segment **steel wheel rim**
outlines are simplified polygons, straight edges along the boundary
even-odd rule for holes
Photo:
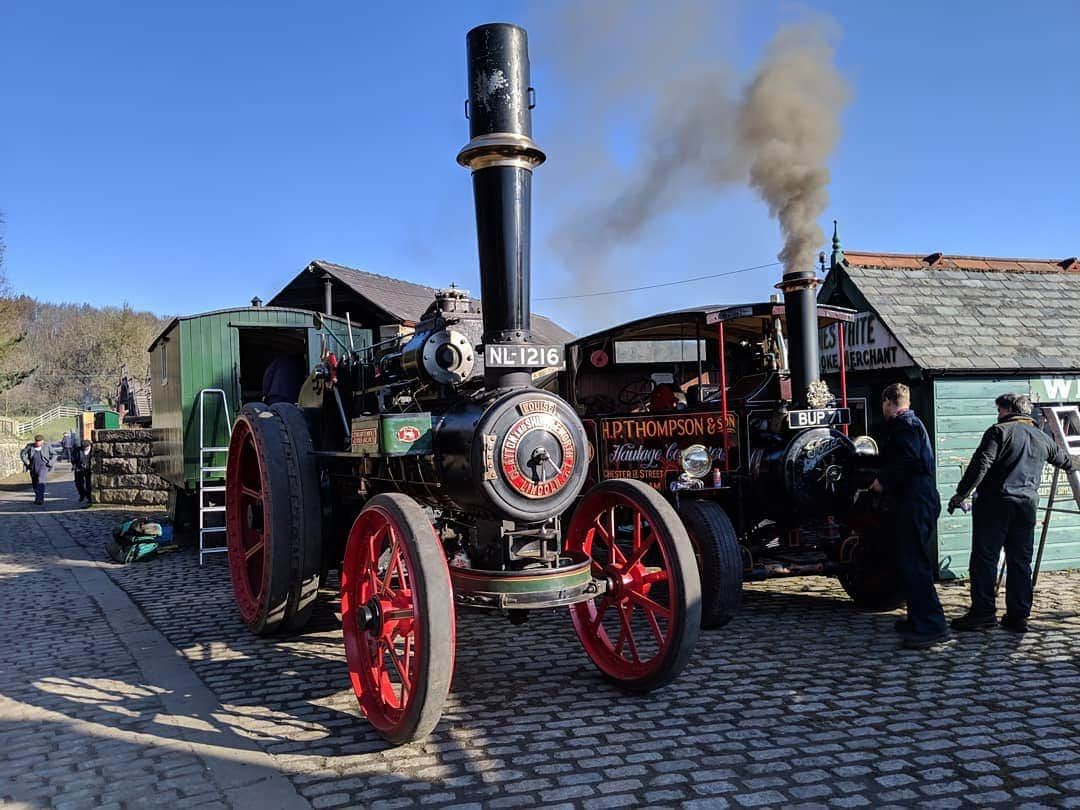
[[[416,696],[417,679],[421,670],[423,638],[416,612],[414,577],[417,567],[409,554],[405,529],[397,523],[390,513],[381,508],[369,508],[362,512],[351,529],[342,570],[342,622],[347,661],[354,693],[367,719],[378,731],[391,732],[404,721]],[[375,626],[362,626],[373,614]]]
[[[226,516],[228,556],[238,607],[244,620],[249,623],[256,620],[268,585],[267,528],[268,524],[265,465],[250,424],[241,418],[237,424],[229,449],[226,485]]]
[[[608,580],[609,591],[594,600],[571,606],[572,620],[589,656],[607,674],[622,681],[645,677],[662,668],[673,641],[677,611],[678,586],[670,553],[657,531],[634,501],[619,493],[607,492],[583,501],[571,523],[566,545],[568,550],[582,551],[592,557],[592,576]],[[590,514],[588,523],[578,518]]]

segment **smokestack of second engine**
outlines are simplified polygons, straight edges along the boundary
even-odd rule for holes
[[[469,90],[467,113],[470,125],[470,141],[457,156],[458,162],[472,171],[477,230],[485,345],[532,343],[530,299],[530,229],[531,171],[545,161],[545,153],[531,140],[532,89],[530,85],[526,31],[512,24],[496,23],[476,27],[467,34]],[[485,370],[486,386],[502,388],[532,384],[528,369],[494,368]]]
[[[788,333],[788,344],[792,391],[792,402],[795,407],[804,407],[808,405],[807,394],[810,384],[820,380],[818,328],[815,288],[819,282],[813,270],[795,270],[787,269],[777,287],[783,292]]]

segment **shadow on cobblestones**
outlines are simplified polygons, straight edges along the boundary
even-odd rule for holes
[[[931,804],[938,806],[1021,804],[1068,806],[1080,792],[1080,622],[1076,615],[1080,575],[1047,573],[1037,590],[1033,632],[1022,637],[1001,631],[966,635],[945,646],[920,653],[900,649],[891,625],[900,613],[867,614],[857,611],[832,579],[799,579],[747,586],[743,611],[726,629],[704,632],[686,673],[671,687],[645,696],[628,696],[602,679],[582,651],[565,610],[537,613],[521,628],[489,615],[459,613],[457,666],[443,720],[427,740],[391,750],[363,722],[348,684],[333,581],[327,583],[308,631],[295,638],[258,639],[247,632],[235,612],[225,559],[218,555],[201,567],[188,550],[141,565],[103,565],[220,701],[220,710],[190,720],[207,724],[204,733],[256,742],[315,807],[479,803],[494,807],[572,804],[588,808],[647,804],[780,805],[814,802],[838,806]],[[93,631],[95,616],[65,616],[41,606],[33,625],[65,628],[47,637],[69,646],[61,668],[33,674],[22,690],[3,685],[9,697],[55,711],[66,703],[89,721],[123,727],[129,710],[144,720],[155,712],[154,688],[125,680],[123,669],[88,672],[78,666],[79,654],[112,642]],[[109,529],[123,515],[95,510],[55,516],[72,537],[102,562]],[[948,613],[955,616],[967,606],[966,588],[946,584],[939,588]],[[1,569],[21,584],[36,576],[31,564],[12,554]]]

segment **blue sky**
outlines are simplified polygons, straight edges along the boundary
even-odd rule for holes
[[[575,302],[541,300],[578,291],[582,267],[569,268],[552,244],[552,233],[637,161],[653,92],[666,81],[662,67],[602,102],[596,96],[618,61],[642,71],[656,55],[680,49],[665,26],[682,12],[682,4],[616,3],[609,33],[601,3],[284,3],[4,2],[0,14],[0,210],[5,217],[6,273],[15,290],[49,301],[130,305],[164,314],[194,313],[270,297],[315,257],[436,286],[456,282],[479,293],[471,185],[454,156],[466,140],[464,36],[472,25],[499,19],[527,27],[538,103],[533,135],[549,156],[533,177],[533,307],[579,332],[655,311],[702,303],[762,298],[779,278],[775,268],[654,290]],[[1079,4],[812,2],[793,9],[788,3],[713,3],[695,52],[746,76],[780,25],[809,11],[830,16],[836,25],[837,65],[852,89],[852,101],[840,113],[844,134],[831,160],[830,205],[820,218],[824,228],[838,218],[845,247],[865,250],[1062,258],[1080,253],[1076,189],[1080,186],[1077,73],[1070,67],[1080,26]],[[612,289],[678,280],[772,262],[781,246],[778,228],[754,192],[735,187],[687,198],[632,239],[609,247],[611,259],[589,288]]]

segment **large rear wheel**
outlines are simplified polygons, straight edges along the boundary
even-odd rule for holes
[[[226,474],[226,530],[229,564],[235,598],[242,619],[251,631],[259,635],[266,635],[277,631],[288,614],[292,581],[292,540],[293,520],[290,493],[290,475],[283,448],[284,436],[280,421],[274,413],[261,404],[248,404],[242,409],[234,425],[229,446]]]
[[[400,494],[381,494],[368,501],[350,531],[342,569],[342,621],[346,656],[353,688],[365,716],[382,737],[396,745],[410,742],[430,734],[438,722],[449,690],[454,663],[455,639],[455,617],[449,572],[441,544],[425,512],[412,499]]]
[[[289,600],[282,629],[288,632],[299,632],[306,626],[314,609],[322,576],[322,516],[319,475],[312,439],[305,419],[299,408],[293,404],[279,403],[271,406],[270,410],[278,417],[283,436],[284,459],[288,469],[291,527],[290,535],[291,567]]]
[[[742,606],[743,558],[734,527],[722,507],[713,502],[704,500],[684,500],[680,506],[679,513],[693,546],[701,580],[702,603],[701,626],[706,629],[723,627],[731,620]]]
[[[607,581],[607,592],[594,600],[573,605],[570,610],[576,631],[590,659],[607,676],[631,691],[645,692],[664,686],[678,676],[685,666],[698,637],[701,620],[700,582],[691,543],[676,512],[656,491],[636,480],[615,479],[602,482],[589,490],[574,511],[566,536],[566,550],[583,552],[591,558],[593,576]]]

